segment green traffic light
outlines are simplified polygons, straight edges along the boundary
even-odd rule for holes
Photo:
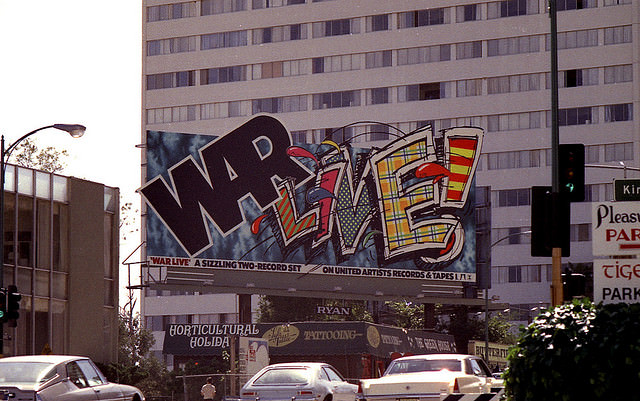
[[[573,192],[575,187],[574,186],[572,183],[568,183],[567,185],[566,183],[566,186],[569,192]]]
[[[3,312],[5,311],[0,310],[0,319],[4,318],[5,313]]]

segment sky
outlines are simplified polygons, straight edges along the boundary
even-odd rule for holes
[[[75,140],[65,132],[53,129],[43,130],[32,137],[39,147],[53,146],[60,150],[66,149],[69,154],[63,174],[101,183],[120,188],[123,202],[133,202],[135,208],[139,208],[140,198],[134,191],[140,186],[140,150],[135,145],[140,143],[141,117],[141,0],[111,0],[104,2],[85,0],[0,0],[0,105],[0,134],[4,136],[7,145],[34,129],[56,123],[84,124],[88,129],[83,137]],[[120,255],[122,260],[140,244],[139,235],[130,236],[131,240],[121,243]]]

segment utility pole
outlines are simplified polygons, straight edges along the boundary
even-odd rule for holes
[[[552,221],[558,222],[557,215],[561,209],[559,203],[564,201],[560,194],[559,169],[559,139],[558,110],[558,60],[557,37],[557,0],[549,0],[550,33],[551,51],[551,130],[552,182]],[[562,250],[557,239],[558,230],[553,230],[551,234],[552,240],[552,275],[551,298],[551,305],[556,306],[562,304],[563,300],[563,291],[561,275],[562,257]]]

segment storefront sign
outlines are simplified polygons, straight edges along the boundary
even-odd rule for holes
[[[613,303],[640,303],[640,259],[602,259],[600,260],[594,260],[594,301],[597,303],[602,302],[606,304]]]
[[[594,256],[615,255],[635,255],[640,254],[640,202],[601,202],[597,203],[593,203],[592,216],[593,236],[592,240]]]
[[[369,354],[381,357],[387,357],[393,353],[412,354],[443,353],[451,353],[456,351],[453,335],[419,331],[408,331],[398,328],[362,322],[310,322],[308,323],[276,324],[221,325],[172,324],[166,329],[163,350],[165,354],[184,355],[219,355],[230,346],[232,336],[247,336],[267,340],[269,355],[340,355]]]

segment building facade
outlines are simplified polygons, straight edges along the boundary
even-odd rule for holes
[[[22,297],[20,303],[20,315],[15,328],[4,325],[5,338],[3,356],[46,353],[85,355],[100,363],[117,362],[118,328],[119,190],[101,184],[27,168],[7,165],[6,174],[4,220],[4,286],[15,285]]]
[[[147,130],[220,135],[229,132],[260,112],[278,116],[298,143],[319,143],[328,136],[337,143],[348,139],[355,147],[383,146],[393,135],[386,123],[406,133],[427,124],[436,131],[455,126],[477,126],[486,130],[476,185],[491,187],[492,248],[491,257],[492,287],[488,295],[511,305],[512,319],[525,322],[539,308],[550,304],[551,258],[531,257],[529,244],[531,187],[551,184],[550,28],[547,0],[391,0],[147,0],[143,1],[143,145]],[[611,166],[587,168],[586,202],[572,205],[571,256],[562,260],[566,264],[591,266],[591,201],[613,200],[613,179],[633,172],[615,168],[638,166],[639,145],[640,3],[629,0],[557,0],[558,16],[560,143],[585,143],[587,165]],[[177,319],[163,311],[164,296],[149,289],[142,305],[148,321]],[[209,309],[192,301],[185,320],[209,313]],[[224,315],[236,313],[231,301]]]

